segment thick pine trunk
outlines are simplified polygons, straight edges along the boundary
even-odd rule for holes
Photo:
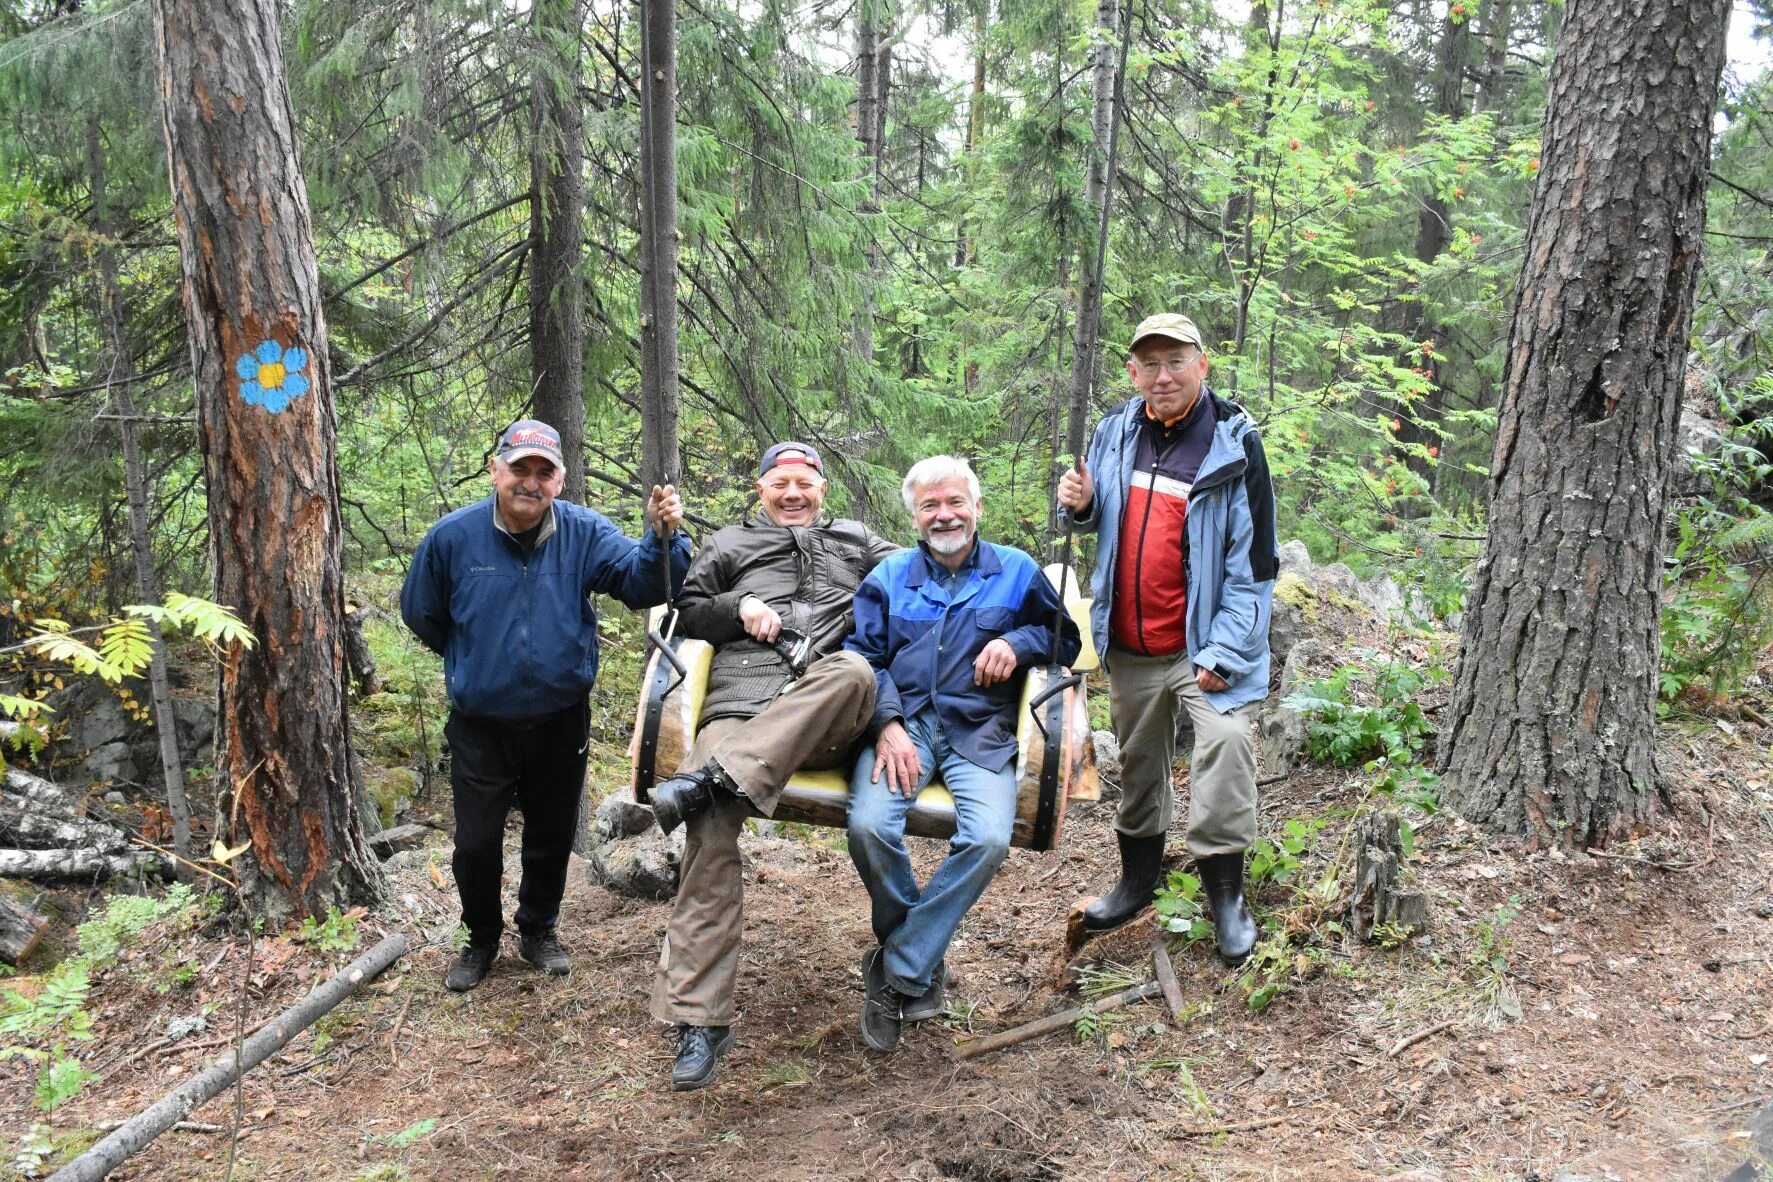
[[[219,837],[250,848],[233,863],[255,911],[275,919],[375,899],[383,885],[378,865],[366,845],[352,787],[343,652],[343,592],[331,380],[313,239],[287,88],[277,6],[269,0],[154,0],[167,143],[209,500],[209,529],[217,599],[235,608],[258,640],[252,650],[235,649],[223,660],[217,755]]]
[[[578,269],[581,251],[584,194],[579,38],[584,16],[583,0],[538,0],[531,14],[537,42],[537,62],[532,95],[530,346],[534,413],[559,431],[566,468],[563,496],[576,504],[585,500],[583,359],[584,327],[582,279]]]
[[[1540,180],[1529,224],[1492,474],[1489,540],[1470,596],[1461,656],[1439,760],[1452,803],[1469,818],[1542,844],[1591,845],[1625,834],[1641,821],[1659,798],[1654,729],[1665,488],[1675,438],[1694,289],[1703,238],[1710,127],[1724,57],[1729,0],[1570,0],[1552,69]]]

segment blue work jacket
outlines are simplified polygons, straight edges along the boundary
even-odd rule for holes
[[[444,516],[425,536],[414,555],[401,592],[401,613],[407,625],[426,646],[442,654],[450,705],[465,714],[494,719],[528,718],[553,713],[584,701],[596,678],[599,660],[597,615],[590,602],[592,593],[607,593],[635,609],[664,602],[661,547],[650,527],[636,543],[599,512],[556,499],[536,544],[529,553],[494,520],[494,498],[490,497]],[[681,530],[670,547],[673,590],[681,587],[693,547]]]
[[[1198,667],[1212,668],[1228,681],[1227,689],[1203,695],[1222,714],[1267,696],[1270,675],[1269,632],[1273,587],[1279,566],[1272,484],[1258,431],[1243,408],[1203,390],[1201,397],[1212,397],[1217,422],[1213,440],[1190,489],[1186,525],[1186,636],[1189,659]],[[1136,396],[1109,413],[1097,427],[1088,450],[1087,466],[1094,488],[1094,500],[1074,521],[1098,532],[1099,540],[1092,585],[1092,632],[1104,667],[1109,665],[1110,610],[1122,518],[1144,406],[1143,397]]]
[[[945,589],[937,575],[941,569],[923,545],[887,556],[864,579],[854,599],[854,628],[844,647],[865,657],[876,671],[877,691],[872,735],[891,722],[907,720],[933,705],[937,720],[954,751],[994,773],[1014,760],[1023,669],[1048,662],[1055,617],[1063,617],[1057,661],[1068,666],[1081,650],[1080,632],[1068,613],[1061,613],[1058,594],[1032,557],[1015,548],[979,541],[961,578]],[[989,687],[975,686],[973,663],[988,642],[1001,636],[1017,657],[1018,674]]]

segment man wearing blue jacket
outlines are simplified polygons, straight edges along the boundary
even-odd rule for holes
[[[1244,858],[1256,835],[1256,767],[1252,728],[1257,705],[1268,693],[1270,601],[1278,565],[1272,485],[1258,431],[1242,407],[1215,396],[1205,385],[1209,364],[1200,332],[1186,315],[1160,312],[1136,328],[1126,369],[1137,393],[1097,425],[1084,466],[1061,477],[1057,497],[1080,527],[1096,529],[1100,540],[1093,582],[1092,629],[1108,677],[1115,730],[1121,747],[1122,797],[1114,823],[1122,862],[1119,883],[1083,913],[1086,930],[1103,931],[1122,925],[1148,906],[1161,879],[1165,840],[1172,813],[1171,776],[1178,709],[1187,709],[1195,730],[1186,843],[1207,894],[1219,955],[1228,964],[1242,963],[1254,947],[1256,927],[1244,897]]]
[[[1057,592],[1030,556],[1016,549],[978,540],[977,525],[982,506],[979,483],[965,460],[941,455],[919,462],[906,474],[901,493],[921,540],[918,547],[887,556],[864,579],[854,599],[854,629],[844,647],[863,656],[876,671],[876,698],[868,745],[851,774],[848,849],[870,896],[876,946],[863,959],[866,998],[860,1025],[866,1046],[883,1054],[896,1047],[903,1026],[942,1011],[946,951],[958,924],[1007,856],[1016,809],[1017,724],[1023,671],[1051,658],[1054,620],[1063,619],[1056,659],[1069,665],[1082,648],[1077,626],[1061,608]],[[945,859],[920,891],[904,843],[906,815],[917,794],[938,770],[954,799],[958,825]]]
[[[446,987],[459,993],[478,986],[497,957],[504,923],[500,898],[505,820],[514,805],[523,816],[522,871],[516,917],[519,957],[544,973],[564,975],[571,964],[555,933],[587,765],[588,696],[598,670],[597,617],[588,597],[607,592],[634,609],[664,602],[665,551],[655,531],[676,532],[684,513],[673,487],[653,487],[646,510],[647,529],[638,543],[594,510],[557,499],[566,473],[558,433],[546,423],[524,419],[506,429],[489,461],[493,495],[447,515],[427,533],[415,553],[400,595],[403,620],[425,645],[443,656],[450,710],[445,733],[450,747],[456,847],[452,863],[469,940],[446,976]],[[670,580],[681,587],[692,547],[680,530],[670,544]]]

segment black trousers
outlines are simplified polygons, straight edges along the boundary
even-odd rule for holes
[[[471,942],[477,945],[497,944],[503,929],[501,891],[504,828],[511,808],[516,807],[523,817],[520,882],[515,926],[526,936],[553,931],[564,891],[587,765],[588,707],[582,703],[552,715],[520,720],[479,718],[451,710],[445,732],[450,746],[455,822],[453,869]]]

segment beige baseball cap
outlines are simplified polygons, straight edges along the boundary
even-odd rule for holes
[[[1152,315],[1141,321],[1135,330],[1128,349],[1136,349],[1140,342],[1149,336],[1159,336],[1194,345],[1204,350],[1204,343],[1198,328],[1191,319],[1178,313],[1165,312]]]

